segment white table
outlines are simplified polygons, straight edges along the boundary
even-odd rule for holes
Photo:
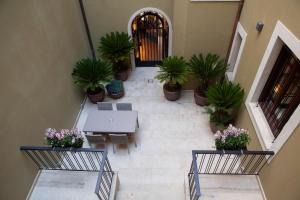
[[[137,111],[109,111],[97,110],[93,110],[89,112],[89,113],[83,129],[83,132],[87,133],[88,132],[112,133],[116,134],[119,133],[135,133],[138,121],[138,115]]]

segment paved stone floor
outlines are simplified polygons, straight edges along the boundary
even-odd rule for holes
[[[156,200],[160,199],[173,200],[183,200],[186,198],[185,189],[186,176],[189,169],[192,158],[191,150],[200,149],[207,150],[214,149],[214,138],[209,128],[208,115],[204,113],[204,109],[195,104],[192,91],[183,91],[181,99],[175,102],[168,101],[164,98],[161,83],[154,79],[158,68],[139,68],[134,71],[128,81],[125,82],[125,87],[126,93],[125,97],[119,100],[113,100],[107,97],[104,101],[117,102],[129,102],[133,104],[133,109],[138,111],[140,127],[136,133],[137,148],[133,143],[129,146],[130,150],[129,155],[126,148],[117,148],[116,153],[113,152],[111,143],[107,145],[108,151],[108,156],[113,169],[118,172],[120,181],[120,189],[117,194],[117,200]],[[262,199],[258,185],[254,177],[250,178],[243,177],[229,181],[231,177],[223,178],[209,177],[203,179],[201,183],[203,186],[203,199],[238,199],[238,197],[244,199],[250,199],[257,200]],[[82,129],[89,111],[97,107],[88,101],[85,104],[77,124],[78,129]],[[239,181],[238,185],[233,181]],[[235,191],[236,187],[236,195],[232,195]],[[227,198],[221,198],[224,194]],[[226,185],[219,185],[224,182]],[[233,184],[231,188],[229,183]],[[209,183],[205,186],[205,182]]]

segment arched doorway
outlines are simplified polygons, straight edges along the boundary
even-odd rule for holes
[[[146,8],[136,12],[131,18],[129,22],[129,34],[133,39],[136,45],[136,49],[134,51],[132,60],[137,67],[142,66],[154,66],[161,63],[162,59],[170,55],[171,55],[171,36],[171,23],[168,17],[161,11],[157,9],[153,8]]]

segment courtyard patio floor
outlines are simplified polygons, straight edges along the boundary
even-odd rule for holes
[[[138,115],[140,127],[136,132],[135,139],[138,143],[136,148],[133,143],[129,146],[130,152],[128,155],[127,148],[117,148],[113,154],[112,145],[108,142],[108,156],[113,170],[117,171],[120,181],[120,186],[117,196],[117,200],[155,200],[159,199],[174,200],[182,200],[186,199],[188,191],[187,175],[192,159],[192,150],[209,150],[214,149],[214,137],[210,130],[208,120],[208,115],[204,113],[204,109],[194,104],[193,91],[183,91],[181,99],[175,102],[171,102],[166,100],[163,95],[162,84],[153,78],[157,72],[157,68],[152,67],[150,68],[137,68],[131,75],[128,81],[125,82],[125,97],[119,100],[113,100],[107,97],[104,101],[117,102],[129,102],[133,104],[133,109],[138,111]],[[202,199],[245,199],[258,200],[263,199],[255,176],[229,176],[202,176],[201,181]],[[53,189],[65,187],[68,183],[59,186],[60,182],[53,183],[55,176],[52,176],[51,181],[47,179],[47,174],[42,174],[37,183],[32,195],[32,199],[52,199],[50,198],[41,198],[41,195],[46,196],[45,193],[56,199],[83,199],[81,195],[73,195],[68,191],[64,198],[57,198]],[[84,191],[85,195],[85,199],[97,199],[93,194],[94,186],[91,188],[86,186],[91,185],[89,180],[84,173],[76,176],[81,176],[86,178],[78,179],[79,183],[74,185],[74,180],[68,182],[76,188],[76,192]],[[97,109],[96,105],[86,101],[83,108],[77,123],[77,129],[82,129],[88,114],[91,109]],[[58,173],[57,178],[61,177]]]

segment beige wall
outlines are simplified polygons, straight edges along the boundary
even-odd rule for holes
[[[182,13],[186,14],[185,19],[187,20],[184,22],[180,22],[182,27],[178,29],[184,29],[184,35],[183,50],[179,49],[174,49],[175,52],[179,52],[183,51],[183,55],[186,59],[190,59],[193,54],[197,54],[201,53],[205,54],[210,53],[215,53],[225,58],[233,29],[235,17],[237,13],[238,7],[238,2],[192,2],[188,0],[186,2],[186,7],[187,11]],[[183,87],[186,89],[193,89],[199,84],[191,78],[189,82]],[[181,38],[173,38],[174,43],[180,42]],[[175,16],[180,16],[183,14],[179,11]],[[183,30],[174,29],[175,35],[177,31],[182,31]],[[177,48],[181,48],[178,44]]]
[[[96,49],[98,47],[101,36],[108,32],[115,31],[128,31],[128,22],[133,13],[140,9],[147,7],[152,7],[157,8],[166,13],[172,22],[173,30],[173,46],[172,51],[174,55],[185,56],[188,60],[193,54],[213,52],[225,57],[227,52],[235,18],[238,6],[238,2],[192,2],[189,0],[122,0],[85,0],[85,6],[88,20],[91,32],[93,43]],[[196,84],[191,81],[184,87],[187,89],[192,89]]]
[[[0,81],[1,101],[0,122],[0,154],[1,160],[0,169],[0,199],[24,200],[26,197],[37,171],[27,157],[19,151],[20,145],[43,145],[43,132],[46,127],[72,127],[82,99],[79,90],[74,86],[70,75],[72,71],[73,64],[80,58],[88,55],[88,49],[79,9],[78,2],[71,0],[58,1],[54,0],[28,0],[24,1],[12,0],[0,0],[0,7]]]
[[[127,33],[128,22],[130,18],[136,11],[146,7],[154,7],[159,9],[166,13],[171,20],[173,16],[172,14],[173,4],[173,0],[85,0],[84,4],[93,42],[95,49],[97,49],[99,45],[100,38],[107,33],[115,31],[123,31]]]
[[[240,83],[245,89],[247,95],[249,91],[273,31],[278,19],[294,33],[300,39],[300,26],[299,24],[300,14],[299,10],[300,6],[300,1],[296,0],[273,0],[272,3],[268,0],[246,0],[241,17],[240,21],[247,33],[247,38],[243,53],[242,54],[236,77],[236,81]],[[269,165],[265,167],[260,176],[263,187],[267,197],[270,200],[280,200],[285,199],[292,200],[296,200],[300,199],[300,193],[299,189],[300,181],[300,161],[297,153],[300,152],[300,127],[298,126],[291,137],[288,140]],[[250,149],[260,149],[261,147],[248,113],[244,105],[240,111],[237,124],[241,127],[246,128],[250,131],[252,139]],[[261,33],[258,33],[255,28],[256,24],[260,20],[264,22],[265,25]]]

